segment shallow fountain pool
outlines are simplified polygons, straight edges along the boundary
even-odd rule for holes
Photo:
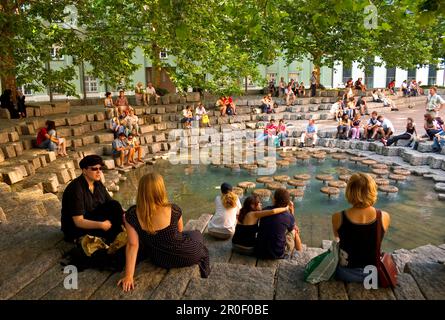
[[[410,249],[429,243],[438,245],[445,241],[445,212],[443,202],[439,201],[432,181],[421,177],[409,176],[407,181],[399,183],[390,182],[399,188],[399,192],[394,196],[388,196],[380,192],[376,206],[390,213],[391,217],[391,226],[384,240],[383,249],[387,251],[402,248]],[[120,184],[120,191],[113,196],[127,208],[135,203],[139,178],[146,173],[156,171],[164,177],[170,200],[182,208],[185,222],[198,217],[204,213],[212,213],[215,196],[219,194],[219,185],[225,181],[235,186],[241,181],[250,181],[255,182],[259,176],[250,174],[244,170],[236,173],[227,168],[219,168],[209,165],[171,165],[167,160],[160,160],[153,166],[145,166],[132,171],[127,174],[127,180]],[[342,188],[338,199],[329,199],[327,195],[320,192],[323,182],[315,179],[316,174],[332,174],[337,181],[339,174],[344,173],[345,169],[355,171],[370,172],[367,166],[347,161],[339,162],[328,157],[325,161],[319,162],[314,159],[293,165],[288,168],[278,169],[273,175],[287,175],[292,178],[295,174],[308,173],[311,178],[304,191],[304,199],[295,201],[296,217],[301,233],[302,241],[309,246],[320,246],[322,240],[333,238],[331,223],[331,214],[348,207]],[[264,188],[264,184],[256,183],[258,188]]]

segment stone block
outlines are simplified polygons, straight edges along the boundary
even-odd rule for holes
[[[157,107],[156,109],[156,113],[159,114],[165,114],[166,112],[166,111],[165,107]]]
[[[8,133],[9,140],[10,142],[14,142],[19,141],[19,136],[18,132],[15,131],[13,132]]]
[[[440,169],[442,165],[442,164],[445,160],[442,156],[438,155],[431,155],[433,156],[428,156],[427,160],[427,164],[433,169]]]
[[[47,166],[48,164],[46,160],[46,159],[45,155],[39,155],[39,158],[41,165],[42,168]]]
[[[71,176],[68,171],[68,169],[64,168],[66,169],[59,169],[56,173],[58,181],[61,184],[65,184],[71,181]]]
[[[9,143],[1,146],[1,151],[2,149],[5,158],[8,159],[16,157],[16,151],[14,145]]]
[[[68,172],[72,181],[74,179],[77,177],[75,170],[76,169],[69,167],[71,168],[67,168]]]
[[[72,143],[72,148],[76,149],[83,146],[82,138],[78,137],[80,138],[75,138],[71,139]]]
[[[180,96],[176,94],[172,94],[168,95],[170,96],[170,102],[171,104],[175,104],[180,103]]]
[[[57,157],[56,158],[56,154],[55,151],[49,151],[44,154],[46,162],[49,163],[55,161]]]
[[[94,121],[104,121],[105,119],[105,114],[102,112],[98,112],[94,114]]]
[[[160,98],[162,105],[166,105],[170,104],[170,97],[169,95],[168,95],[161,96],[161,100]]]
[[[176,113],[178,110],[176,105],[167,105],[163,108],[165,108],[165,113]]]
[[[93,135],[89,135],[91,136],[83,136],[82,138],[82,142],[84,146],[87,145],[95,143],[95,136]]]
[[[104,165],[107,170],[110,170],[115,169],[115,161],[112,159],[104,159]]]
[[[42,116],[51,115],[53,112],[53,108],[51,104],[41,104],[39,107],[40,112],[40,116]]]
[[[22,170],[18,168],[12,168],[14,169],[9,168],[5,168],[1,170],[2,177],[5,182],[10,185],[14,184],[23,180],[24,178],[24,176]]]
[[[145,124],[147,125],[140,126],[140,133],[143,134],[147,133],[152,132],[155,130],[154,125]]]
[[[85,132],[84,127],[82,126],[75,126],[77,127],[73,127],[71,128],[72,134],[70,135],[76,136],[80,136],[84,134]]]
[[[2,208],[0,206],[0,224],[4,224],[7,223],[7,219],[5,214]]]
[[[160,152],[161,150],[161,143],[154,143],[150,145],[148,145],[149,152],[150,154],[154,154]]]
[[[95,115],[93,114],[87,114],[86,117],[87,121],[90,122],[94,121],[95,119]]]
[[[427,153],[432,152],[432,144],[430,143],[420,143],[418,146],[417,151],[423,153]]]
[[[13,145],[16,155],[17,156],[18,156],[22,155],[24,151],[23,146],[24,145],[20,142],[15,142],[11,144]]]
[[[164,123],[155,124],[154,126],[155,130],[160,131],[165,130],[167,129],[167,125],[164,121]]]
[[[162,121],[162,116],[160,115],[153,115],[151,118],[153,123],[161,123]]]
[[[186,97],[186,101],[187,103],[192,102],[199,102],[200,100],[200,96],[199,92],[191,92],[187,93]]]
[[[57,193],[58,191],[59,183],[57,175],[53,173],[49,174],[48,174],[42,182],[43,186],[45,192]]]
[[[35,108],[33,107],[26,107],[26,113],[27,117],[31,117],[35,116],[34,112]]]
[[[7,132],[0,132],[0,144],[4,144],[9,142],[9,136]]]
[[[95,135],[95,139],[96,143],[110,143],[114,140],[114,136],[113,133],[102,133]]]

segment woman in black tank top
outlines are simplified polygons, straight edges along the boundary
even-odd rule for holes
[[[417,135],[415,125],[412,118],[407,118],[407,122],[406,131],[402,134],[395,136],[392,137],[387,140],[382,139],[382,143],[386,146],[389,146],[393,144],[393,143],[397,143],[398,140],[413,140]]]
[[[346,189],[346,197],[348,202],[352,204],[352,208],[333,215],[332,220],[334,234],[339,240],[340,253],[339,262],[336,273],[337,279],[348,282],[362,282],[367,275],[363,273],[365,267],[371,265],[376,266],[376,256],[377,244],[381,243],[385,231],[389,225],[389,215],[373,207],[377,199],[377,186],[372,177],[367,174],[361,173],[356,173],[351,176]],[[378,240],[378,228],[382,228],[381,236]]]

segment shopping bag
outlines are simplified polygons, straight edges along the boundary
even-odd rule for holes
[[[305,268],[304,273],[304,280],[309,283],[314,284],[324,281],[330,280],[335,273],[338,264],[339,258],[339,242],[333,241],[330,249],[327,251],[315,257],[309,261]]]
[[[209,122],[209,118],[207,114],[203,114],[205,115],[202,115],[202,123],[204,124],[208,124]]]

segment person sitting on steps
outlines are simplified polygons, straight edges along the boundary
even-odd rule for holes
[[[317,132],[317,126],[315,125],[315,121],[314,119],[310,119],[308,124],[305,130],[302,134],[300,139],[300,143],[299,147],[301,148],[307,145],[308,140],[311,139],[312,141],[312,147],[315,147],[316,144],[318,139]]]
[[[246,198],[239,213],[238,219],[232,241],[232,250],[240,254],[253,255],[255,248],[256,238],[258,231],[258,223],[261,218],[290,211],[290,206],[294,204],[291,201],[288,206],[269,210],[262,210],[262,205],[261,200],[257,195],[253,195]]]
[[[131,148],[127,143],[126,141],[126,137],[125,133],[120,133],[116,139],[112,142],[113,156],[115,158],[119,158],[119,162],[118,167],[120,168],[124,168],[124,165],[127,166],[129,165],[129,155]],[[125,157],[126,155],[127,157],[127,162],[124,163]]]

